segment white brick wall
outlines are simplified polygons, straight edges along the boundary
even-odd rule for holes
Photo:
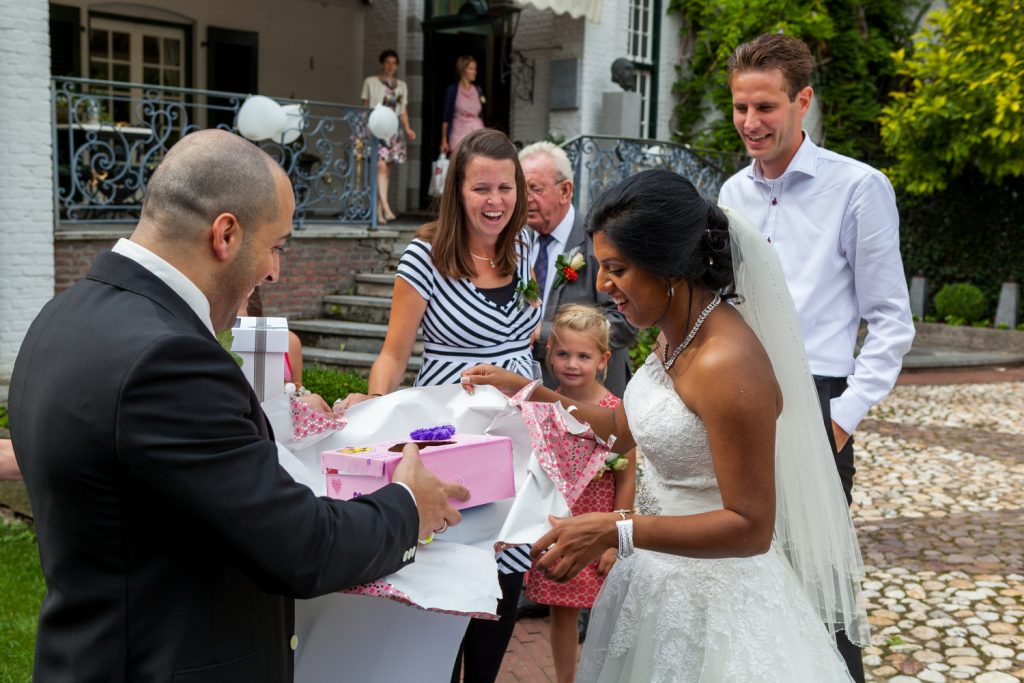
[[[27,328],[43,304],[51,298],[54,290],[52,154],[49,78],[50,55],[47,0],[0,0],[0,87],[4,110],[0,118],[0,383],[9,380],[15,358]]]

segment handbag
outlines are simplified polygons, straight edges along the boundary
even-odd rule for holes
[[[442,153],[432,165],[432,174],[428,190],[429,196],[435,197],[439,197],[443,192],[445,178],[449,167],[449,161],[446,155]]]

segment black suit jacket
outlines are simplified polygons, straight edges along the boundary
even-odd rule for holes
[[[418,516],[410,495],[395,484],[349,503],[317,498],[280,468],[267,422],[240,369],[181,298],[143,267],[119,254],[104,253],[84,280],[46,305],[29,330],[16,362],[9,396],[12,438],[31,499],[47,592],[40,611],[35,668],[36,681],[121,682],[289,681],[292,677],[293,597],[316,596],[389,574],[409,562],[416,543]]]
[[[598,265],[593,249],[592,239],[585,233],[583,216],[576,210],[572,229],[566,244],[565,254],[576,248],[585,254],[587,264],[578,280],[545,292],[546,304],[540,338],[534,346],[534,357],[542,364],[544,386],[553,389],[557,388],[558,382],[546,364],[546,347],[554,317],[559,306],[572,303],[584,304],[599,307],[610,322],[610,344],[612,355],[608,364],[607,375],[603,385],[620,398],[631,375],[629,364],[628,348],[635,338],[636,330],[617,309],[611,298],[605,294],[597,291],[596,284]],[[555,258],[549,260],[549,268],[555,268]],[[542,274],[536,273],[535,277],[540,278]]]

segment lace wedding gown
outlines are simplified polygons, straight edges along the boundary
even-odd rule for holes
[[[765,554],[749,558],[698,559],[640,550],[629,558],[617,561],[606,580],[592,614],[577,681],[612,682],[744,683],[749,682],[821,683],[851,680],[828,632],[813,609],[784,557],[774,547]],[[723,508],[703,422],[681,400],[657,357],[653,353],[629,384],[623,397],[631,430],[646,459],[642,493],[637,492],[642,514],[689,515]]]

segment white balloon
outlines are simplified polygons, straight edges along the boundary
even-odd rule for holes
[[[386,142],[392,138],[398,131],[399,122],[398,117],[392,109],[382,104],[374,108],[371,112],[368,118],[368,127],[371,133],[376,137]]]
[[[297,139],[301,134],[305,124],[305,114],[301,104],[290,104],[281,107],[285,114],[285,124],[279,140],[284,144],[289,144]]]
[[[237,118],[237,127],[239,134],[248,139],[254,141],[279,138],[286,124],[286,114],[282,107],[275,101],[268,97],[257,95],[248,98],[240,107]]]

